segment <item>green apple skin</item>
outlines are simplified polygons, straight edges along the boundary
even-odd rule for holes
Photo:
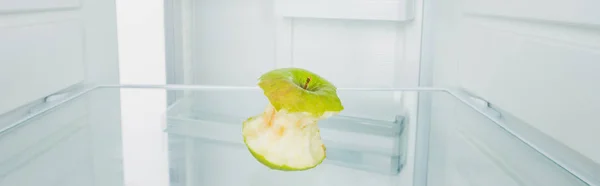
[[[282,68],[267,72],[260,77],[258,85],[263,89],[265,95],[276,110],[285,110],[290,113],[303,112],[316,117],[328,117],[343,110],[344,108],[337,94],[337,88],[331,83],[317,74],[301,68]]]
[[[313,166],[309,167],[301,168],[294,168],[287,166],[278,166],[268,161],[262,156],[256,153],[249,148],[248,148],[253,157],[262,164],[270,168],[270,169],[284,171],[303,171],[315,168],[316,167],[322,163],[326,157],[322,157],[324,158],[319,162]]]

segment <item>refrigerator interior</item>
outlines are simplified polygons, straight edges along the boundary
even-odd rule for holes
[[[347,95],[348,101],[363,105],[363,109],[348,111],[349,115],[372,119],[393,118],[378,109],[385,108],[404,117],[407,149],[402,181],[425,180],[434,185],[443,180],[458,184],[483,182],[461,178],[475,175],[483,167],[465,166],[465,157],[431,156],[432,166],[443,165],[444,169],[429,173],[446,179],[428,180],[426,174],[414,167],[417,162],[431,160],[415,154],[454,152],[452,147],[466,149],[501,149],[501,157],[532,166],[513,165],[514,169],[535,171],[538,164],[522,160],[550,156],[555,163],[581,175],[580,179],[594,183],[600,182],[600,151],[597,147],[599,126],[596,116],[600,108],[599,60],[600,56],[600,14],[595,9],[600,3],[594,0],[528,0],[524,1],[464,0],[432,1],[412,0],[165,0],[165,20],[166,80],[171,84],[233,86],[254,86],[259,75],[271,69],[286,67],[303,67],[324,76],[342,88],[447,87],[462,91],[479,108],[490,111],[493,121],[526,139],[524,144],[504,135],[481,136],[479,132],[452,129],[454,135],[432,129],[441,122],[450,126],[463,127],[490,122],[489,118],[465,114],[471,108],[458,106],[449,99],[437,99],[396,92],[383,95]],[[82,85],[113,85],[119,83],[115,2],[100,0],[22,0],[18,1],[0,1],[0,63],[0,78],[0,97],[0,130],[44,107]],[[64,115],[65,122],[78,124],[79,119],[88,115],[94,120],[100,120],[98,103],[81,103],[95,109],[75,109],[72,115]],[[199,96],[192,91],[169,91],[167,105],[180,105]],[[515,156],[505,152],[517,151],[497,143],[498,138],[530,150],[531,145],[543,154]],[[532,182],[508,178],[498,183],[527,185]],[[479,141],[471,146],[459,146],[466,143],[445,144],[453,140],[461,142]],[[112,125],[103,127],[116,127],[120,123],[114,114]],[[416,148],[430,143],[432,147],[448,146],[448,148]],[[261,102],[251,100],[243,106],[255,106]],[[108,130],[118,133],[118,128],[100,128],[100,132]],[[433,105],[454,106],[440,109]],[[115,99],[112,106],[120,104]],[[425,185],[423,181],[413,185]]]
[[[595,113],[600,110],[599,85],[594,81],[600,78],[594,71],[600,69],[598,50],[599,36],[597,14],[590,7],[598,6],[598,2],[588,0],[568,1],[463,1],[426,2],[409,0],[375,1],[307,1],[300,6],[293,0],[222,1],[200,0],[182,0],[166,3],[165,19],[167,44],[168,78],[169,83],[187,84],[253,86],[261,73],[273,68],[290,67],[307,68],[328,78],[340,87],[377,88],[423,86],[456,87],[483,101],[484,107],[490,107],[501,116],[500,121],[508,122],[515,118],[544,139],[563,144],[565,148],[548,147],[565,161],[578,162],[576,167],[593,175],[600,172],[600,152],[595,148],[598,128]],[[384,100],[399,100],[406,110],[416,111],[416,98],[389,95],[393,97],[376,97],[362,98],[374,103]],[[396,11],[390,16],[374,13],[378,3],[396,4],[391,9],[383,8],[378,12]],[[353,7],[364,2],[362,10],[371,10],[371,14],[362,14]],[[416,135],[416,123],[409,123],[409,133]],[[320,6],[329,6],[331,12],[321,12]],[[170,102],[176,99],[185,95],[170,95]],[[431,117],[437,117],[433,109]],[[419,140],[413,137],[410,142]]]

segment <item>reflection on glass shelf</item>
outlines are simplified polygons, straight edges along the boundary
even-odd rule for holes
[[[515,130],[527,125],[522,123],[499,124],[476,110],[474,105],[465,103],[464,98],[443,90],[385,91],[381,90],[365,91],[339,90],[347,109],[339,115],[320,122],[323,138],[328,148],[328,157],[323,164],[314,169],[298,172],[286,172],[271,170],[256,161],[244,146],[241,134],[241,122],[247,117],[262,112],[266,102],[260,91],[244,89],[180,88],[174,89],[97,87],[84,94],[18,123],[10,130],[0,131],[0,186],[192,186],[199,185],[222,186],[306,186],[328,186],[333,185],[356,186],[449,186],[479,185],[492,186],[562,186],[597,185],[588,175],[596,175],[599,166],[570,151],[569,159],[559,153],[548,155],[548,151],[538,151],[543,147],[563,145],[549,140],[534,144],[534,130]],[[150,102],[165,101],[165,94],[185,95],[169,106],[151,106]],[[589,169],[574,169],[570,163],[586,163]],[[123,105],[140,106],[123,112]],[[143,184],[128,181],[132,178],[143,179]],[[419,112],[417,117],[415,102],[419,97]],[[560,161],[548,157],[561,157]],[[1,122],[0,126],[11,126]],[[164,178],[169,181],[160,182]]]

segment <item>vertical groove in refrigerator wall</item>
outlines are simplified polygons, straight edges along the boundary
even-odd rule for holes
[[[189,32],[190,26],[187,22],[192,23],[189,19],[193,19],[188,9],[191,8],[192,0],[166,0],[164,4],[165,46],[165,58],[166,80],[167,84],[193,84],[194,82],[190,81],[189,77],[193,74],[189,72],[191,59],[189,50],[193,47],[192,46],[189,41],[191,36]],[[172,104],[178,99],[184,96],[186,92],[180,91],[176,91],[168,93],[167,98],[168,104]]]
[[[419,92],[417,96],[418,101],[417,108],[417,119],[415,153],[421,155],[415,156],[414,161],[413,185],[416,186],[427,185],[428,173],[429,145],[431,118],[432,92]],[[429,1],[421,1],[421,7],[415,7],[414,12],[419,12],[415,8],[421,8],[421,34],[419,38],[420,43],[419,58],[419,68],[418,87],[433,87],[433,59],[431,55],[427,55],[431,53],[433,41],[431,37],[432,28],[432,19],[429,15],[431,4]]]
[[[180,69],[179,62],[180,64],[180,60],[177,60],[176,42],[175,35],[175,27],[176,29],[175,20],[175,9],[176,5],[173,5],[179,1],[174,0],[172,1],[168,0],[164,2],[164,7],[165,43],[165,60],[166,80],[167,84],[177,84],[182,83],[178,77],[177,79],[177,70]],[[175,103],[177,95],[173,94],[167,94],[167,104],[169,105]]]

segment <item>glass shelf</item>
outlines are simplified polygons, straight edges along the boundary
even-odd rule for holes
[[[286,172],[271,170],[256,161],[244,146],[241,135],[241,123],[246,117],[261,113],[268,102],[259,89],[252,87],[242,87],[121,85],[117,86],[91,86],[74,89],[58,98],[25,107],[9,116],[0,116],[0,186],[54,186],[194,186],[198,185],[225,186],[333,185],[422,186],[484,185],[489,186],[531,185],[536,186],[594,185],[598,169],[576,166],[583,163],[594,164],[572,152],[571,159],[544,147],[561,145],[537,136],[536,132],[519,133],[525,124],[506,124],[499,121],[510,117],[506,113],[477,105],[470,97],[450,90],[430,88],[396,89],[339,89],[339,95],[345,107],[343,112],[320,123],[323,139],[327,147],[328,156],[322,165],[308,171]]]

